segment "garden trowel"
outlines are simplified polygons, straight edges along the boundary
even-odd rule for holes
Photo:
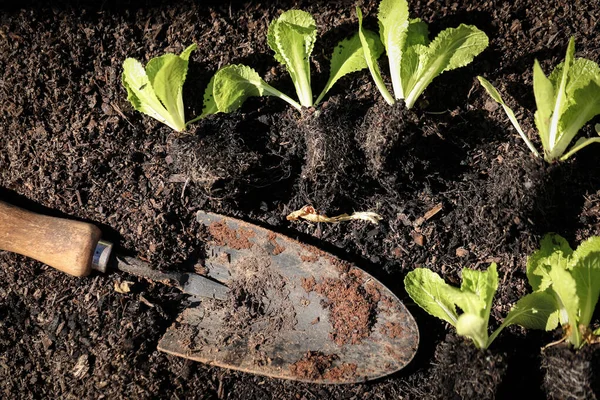
[[[261,227],[229,217],[200,211],[196,217],[205,228],[208,239],[204,246],[200,268],[204,274],[181,272],[161,272],[153,269],[146,263],[135,258],[111,255],[113,245],[100,239],[100,230],[92,224],[40,215],[0,202],[0,249],[28,256],[74,276],[86,276],[95,268],[102,272],[114,268],[149,279],[174,286],[190,295],[189,306],[178,317],[159,342],[158,349],[171,354],[217,366],[271,377],[321,383],[355,383],[382,377],[404,368],[415,355],[420,337],[413,317],[395,295],[372,276],[355,266],[319,249]]]

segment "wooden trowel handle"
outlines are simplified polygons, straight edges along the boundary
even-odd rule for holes
[[[94,225],[87,223],[46,216],[27,211],[0,201],[0,250],[5,250],[30,257],[61,271],[76,276],[86,276],[92,271],[92,259],[101,235],[100,230]]]

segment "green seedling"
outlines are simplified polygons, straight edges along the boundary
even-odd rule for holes
[[[593,237],[584,241],[574,252],[565,239],[556,234],[549,234],[544,237],[541,243],[540,249],[529,257],[527,263],[527,278],[534,292],[517,301],[515,308],[532,307],[551,311],[538,316],[538,320],[521,320],[516,323],[526,328],[552,330],[560,324],[565,332],[564,340],[568,341],[574,348],[581,348],[584,344],[599,342],[600,329],[592,331],[590,327],[591,320],[600,294],[600,237]]]
[[[196,49],[196,44],[192,44],[179,55],[168,53],[150,60],[145,69],[137,59],[127,58],[123,64],[122,82],[128,93],[128,99],[136,110],[148,115],[165,124],[177,131],[184,131],[189,123],[194,121],[185,122],[183,98],[182,92],[187,73],[189,58],[192,51]]]
[[[563,161],[590,144],[595,142],[600,143],[600,137],[586,138],[581,138],[565,153],[567,148],[580,129],[589,121],[600,113],[600,68],[597,63],[587,59],[574,57],[575,47],[573,38],[571,37],[564,62],[558,65],[548,77],[543,72],[539,62],[535,60],[533,70],[533,86],[537,109],[534,117],[544,152],[544,157],[547,162]],[[498,92],[489,81],[479,76],[479,80],[490,96],[502,106],[516,130],[536,157],[540,156],[538,152],[522,130],[513,112],[505,103]],[[600,136],[600,129],[595,130]]]
[[[427,24],[419,19],[409,19],[408,4],[406,0],[382,0],[379,7],[378,15],[380,40],[383,44],[388,57],[390,74],[394,94],[393,98],[383,83],[371,48],[375,43],[362,42],[366,60],[371,60],[369,64],[370,71],[377,85],[385,100],[390,104],[394,104],[395,100],[404,100],[407,108],[412,108],[419,97],[432,81],[443,72],[465,66],[469,63],[488,46],[489,40],[486,34],[474,26],[462,24],[456,28],[448,28],[439,33],[433,41],[428,40],[429,33]],[[359,32],[362,31],[362,12],[357,6],[357,13],[359,21]]]
[[[462,269],[462,281],[460,289],[449,285],[437,274],[425,268],[418,268],[408,273],[404,281],[406,290],[410,297],[422,308],[430,314],[447,322],[454,326],[458,334],[471,339],[477,348],[484,350],[488,348],[502,330],[508,326],[532,320],[538,321],[538,325],[530,323],[539,327],[539,321],[545,321],[554,310],[552,307],[540,308],[531,307],[525,302],[519,302],[508,315],[503,323],[489,336],[488,327],[493,297],[498,287],[498,277],[496,264],[492,263],[487,271],[478,271],[467,269]],[[463,311],[459,315],[457,307]]]
[[[217,71],[207,86],[204,97],[204,109],[201,117],[220,112],[228,113],[238,109],[249,96],[276,96],[299,110],[319,104],[330,89],[340,78],[350,73],[367,68],[367,63],[363,55],[361,40],[357,34],[350,38],[342,41],[336,47],[331,57],[330,76],[323,90],[314,102],[312,92],[310,70],[310,58],[316,39],[317,31],[314,19],[310,14],[300,10],[288,10],[270,24],[267,37],[269,46],[275,53],[275,59],[286,67],[293,81],[299,101],[294,100],[266,83],[252,68],[242,65],[228,65]],[[378,57],[384,49],[380,47]]]

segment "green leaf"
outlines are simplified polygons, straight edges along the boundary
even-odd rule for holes
[[[488,344],[487,321],[477,314],[465,313],[459,316],[456,328],[457,334],[467,337],[473,340],[477,348],[482,349],[486,349]]]
[[[371,33],[362,27],[362,13],[359,7],[356,7],[356,11],[359,23],[359,36],[363,50],[365,59],[375,83],[377,87],[387,103],[392,105],[396,102],[387,89],[382,79],[377,60],[378,59],[377,52],[377,48],[382,45],[377,43],[379,40],[376,35]]]
[[[574,347],[578,348],[581,343],[581,334],[578,328],[579,327],[578,320],[579,300],[577,294],[577,287],[576,282],[570,272],[561,265],[556,264],[551,266],[549,272],[549,276],[552,283],[551,288],[555,295],[560,310],[559,319],[562,326],[567,324],[571,327],[568,340]]]
[[[503,100],[500,94],[497,90],[489,81],[482,77],[478,76],[478,80],[490,96],[497,102],[502,106],[509,119],[523,140],[524,140],[528,147],[536,157],[539,157],[539,154],[527,136],[526,136],[517,120],[515,115],[511,108],[508,107]]]
[[[420,65],[425,63],[427,56],[427,47],[429,44],[428,34],[429,35],[427,24],[418,19],[415,19],[410,22],[408,29],[408,33],[401,68],[401,80],[404,92],[399,96],[395,93],[397,97],[404,99],[407,89],[414,87],[419,76],[417,73]]]
[[[257,96],[275,96],[280,98],[300,110],[301,106],[293,100],[266,83],[258,74],[254,69],[244,65],[229,65],[219,70],[213,77],[208,86],[204,96],[204,107],[203,116],[220,112],[229,113],[238,109],[248,97]]]
[[[378,14],[378,20],[380,31],[380,38],[386,50],[389,62],[390,73],[394,94],[397,99],[404,98],[401,76],[401,63],[407,37],[409,22],[409,17],[408,4],[406,0],[382,0],[379,7]]]
[[[430,314],[447,322],[456,327],[458,318],[455,305],[451,298],[461,293],[456,289],[449,285],[437,274],[430,270],[422,268],[417,268],[407,274],[404,280],[405,288],[410,297],[422,308]]]
[[[558,306],[553,295],[547,292],[534,292],[523,297],[515,304],[505,319],[502,325],[504,327],[512,325],[519,325],[528,329],[540,329],[548,331],[555,329],[558,325]]]
[[[574,252],[571,261],[571,274],[575,280],[576,286],[577,297],[579,301],[579,314],[578,325],[589,326],[600,294],[600,237],[592,237],[581,244]]]
[[[529,329],[543,329],[547,331],[555,329],[558,325],[558,316],[559,310],[554,296],[547,292],[534,292],[520,299],[513,307],[501,325],[493,333],[488,339],[487,346],[489,347],[503,329],[511,325],[519,325]]]
[[[458,306],[466,313],[476,314],[487,319],[491,310],[491,306],[494,295],[498,287],[497,265],[493,262],[487,271],[479,271],[463,268],[462,273],[461,293],[473,293],[477,301],[468,300],[463,302],[457,302]]]
[[[248,97],[257,96],[262,96],[264,93],[264,88],[267,84],[262,79],[254,69],[243,65],[230,65],[221,69],[215,74],[213,82],[213,91],[214,101],[217,107],[220,112],[229,113],[239,108]]]
[[[128,93],[128,99],[136,110],[146,114],[167,125],[177,131],[182,131],[185,127],[168,112],[158,98],[141,63],[135,59],[129,58],[124,61],[123,66],[124,71],[122,77],[122,82]]]
[[[577,321],[579,303],[577,295],[576,282],[569,270],[570,266],[570,258],[573,252],[565,239],[555,234],[548,234],[543,239],[539,250],[534,253],[527,261],[527,276],[530,284],[535,292],[549,291],[554,297],[559,310],[559,320],[562,325],[571,325],[569,340],[574,346],[579,347],[580,341],[580,334]]]
[[[568,269],[568,260],[573,252],[569,244],[564,238],[557,234],[546,234],[540,244],[540,249],[535,252],[528,258],[526,271],[528,280],[534,292],[541,291],[545,291],[551,284],[549,274],[549,270],[552,265],[557,265],[564,269]]]
[[[362,70],[368,68],[359,34],[357,33],[351,37],[340,42],[336,47],[331,57],[330,70],[330,77],[325,87],[315,102],[315,105],[319,104],[325,95],[340,78],[350,73]],[[373,51],[373,55],[377,60],[383,52],[383,47],[377,38],[375,33],[366,30],[364,33],[368,41],[372,41],[374,45]]]
[[[565,60],[555,68],[548,78],[552,85],[554,95],[544,102],[552,101],[553,107],[547,130],[543,130],[541,118],[539,124],[536,116],[536,121],[544,147],[546,161],[551,162],[557,159],[564,160],[591,143],[600,142],[594,138],[588,141],[579,140],[568,153],[564,154],[568,146],[581,128],[590,120],[600,113],[600,67],[593,61],[581,58],[574,58],[574,39],[570,38]],[[535,88],[535,80],[536,66],[534,66],[534,90]]]
[[[219,110],[215,101],[213,93],[214,91],[214,86],[215,74],[211,78],[204,93],[203,100],[203,108],[202,113],[198,119],[204,118],[209,115],[215,114],[219,112]]]
[[[457,330],[457,334],[469,337],[473,340],[478,348],[483,349],[487,348],[488,336],[487,331],[493,298],[498,286],[498,282],[497,265],[494,263],[490,265],[487,271],[479,271],[468,269],[463,269],[462,274],[461,293],[463,298],[455,298],[457,305],[465,312],[458,318]]]
[[[419,18],[415,18],[410,20],[408,28],[406,43],[406,47],[408,48],[415,45],[420,45],[427,46],[430,44],[429,37],[429,32],[427,23],[426,23]]]
[[[315,22],[313,18],[309,13],[299,10],[290,10],[285,12],[276,20],[272,21],[269,27],[267,37],[268,44],[275,53],[276,60],[285,65],[294,83],[300,102],[304,106],[309,107],[313,105],[312,90],[310,84],[310,62],[309,58],[314,46],[316,40],[317,32]]]
[[[183,87],[186,77],[189,57],[192,51],[196,48],[196,44],[192,44],[178,56],[174,54],[166,54],[149,61],[145,70],[140,62],[131,58],[126,59],[123,65],[122,81],[128,93],[128,99],[135,109],[152,117],[178,131],[183,131],[186,127],[183,100]]]
[[[534,60],[533,77],[533,82],[534,92],[537,108],[535,115],[535,121],[542,143],[544,149],[548,148],[549,136],[549,127],[555,100],[555,94],[553,85],[551,80],[544,74],[538,61]]]
[[[567,159],[571,156],[577,152],[590,144],[595,143],[600,143],[600,138],[595,137],[597,138],[580,138],[570,150],[559,158],[561,159],[559,160],[563,161]]]
[[[553,159],[563,154],[569,144],[583,126],[595,116],[600,114],[600,87],[595,81],[590,81],[587,85],[575,91],[570,99],[572,104],[566,109],[560,120],[559,138],[555,146],[550,153],[550,158]],[[598,68],[598,75],[600,78],[600,68]],[[588,144],[597,141],[597,139],[587,143]],[[582,145],[580,148],[586,147]]]
[[[173,54],[166,54],[154,60],[158,60],[162,61],[160,66],[155,72],[155,76],[148,73],[149,68],[147,67],[146,71],[157,96],[175,121],[179,125],[185,126],[183,103],[179,101],[181,94],[188,62]],[[147,65],[152,66],[152,61]],[[179,108],[180,102],[182,107]]]
[[[575,49],[574,44],[574,38],[572,37],[569,42],[565,59],[560,75],[560,79],[558,82],[558,88],[555,84],[555,101],[549,128],[548,139],[548,148],[545,148],[546,154],[546,159],[550,161],[554,158],[552,156],[559,134],[559,123],[560,117],[567,105],[568,101],[566,90],[570,66],[571,66],[574,56]],[[551,74],[551,80],[555,79]]]
[[[467,269],[462,269],[462,282],[460,290],[445,283],[441,277],[432,271],[422,268],[418,268],[408,274],[405,279],[405,288],[410,297],[420,306],[429,313],[450,323],[456,327],[458,334],[472,339],[478,348],[485,349],[489,344],[487,331],[493,298],[498,286],[498,277],[496,264],[491,264],[487,271],[478,271]],[[456,306],[460,307],[463,313],[457,317]]]
[[[414,47],[427,52],[420,59],[419,67],[417,71],[418,79],[413,79],[414,84],[411,88],[403,84],[406,97],[406,105],[410,110],[417,99],[434,78],[444,72],[467,65],[488,46],[489,41],[486,34],[473,26],[461,24],[458,28],[449,28],[443,31],[426,47],[418,45]]]

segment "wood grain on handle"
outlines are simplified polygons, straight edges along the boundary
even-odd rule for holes
[[[100,230],[95,226],[88,223],[46,216],[30,212],[0,201],[0,250],[5,250],[30,257],[61,271],[76,276],[87,276],[91,271],[92,257],[101,234]]]

